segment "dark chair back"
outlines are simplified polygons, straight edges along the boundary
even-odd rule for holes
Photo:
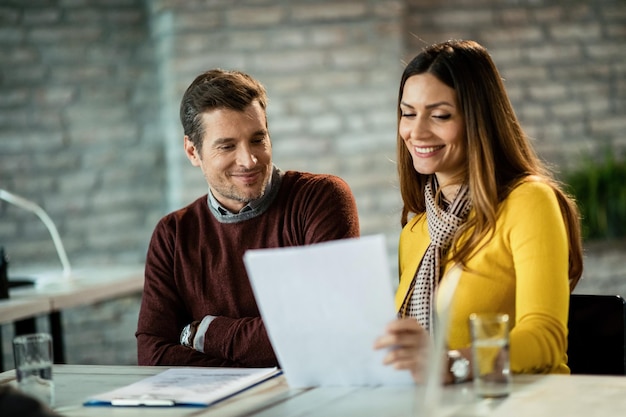
[[[626,375],[626,306],[625,301],[621,296],[570,294],[568,365],[573,374]]]

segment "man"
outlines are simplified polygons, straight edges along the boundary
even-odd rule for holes
[[[235,71],[211,70],[198,76],[188,88],[182,99],[180,115],[184,131],[184,150],[190,162],[202,171],[209,187],[208,193],[189,205],[164,217],[155,228],[147,254],[144,291],[136,335],[138,344],[138,364],[143,365],[264,367],[279,365],[263,325],[245,269],[243,255],[247,249],[294,246],[359,236],[359,224],[355,200],[347,184],[339,177],[291,171],[283,172],[272,164],[272,149],[266,116],[266,94],[263,86],[248,75]],[[295,293],[293,297],[307,297]]]

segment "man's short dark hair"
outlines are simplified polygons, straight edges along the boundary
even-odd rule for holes
[[[184,93],[180,107],[180,117],[184,132],[199,152],[201,150],[204,127],[201,121],[201,114],[209,110],[224,108],[239,111],[244,111],[246,107],[256,100],[265,111],[267,104],[267,98],[266,91],[262,84],[250,76],[240,71],[232,70],[212,69],[197,76]]]

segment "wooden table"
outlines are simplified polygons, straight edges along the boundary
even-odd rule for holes
[[[90,268],[80,268],[73,270],[71,276],[63,277],[60,273],[20,272],[20,276],[34,277],[35,285],[15,288],[10,289],[10,299],[0,300],[0,324],[14,323],[16,334],[36,332],[35,318],[40,315],[48,315],[54,346],[55,363],[65,363],[64,335],[61,316],[62,310],[79,306],[92,304],[130,294],[141,292],[143,288],[144,275],[143,265],[117,266],[106,265]],[[0,353],[0,370],[2,370],[2,357]]]
[[[53,373],[56,387],[56,410],[64,416],[117,416],[121,417],[144,416],[168,417],[191,416],[229,417],[236,416],[267,417],[344,417],[349,416],[370,417],[403,417],[425,415],[419,411],[420,393],[416,387],[342,387],[291,389],[282,375],[208,408],[85,407],[81,405],[87,397],[135,382],[166,369],[162,367],[55,365]],[[471,383],[445,387],[441,393],[441,399],[435,411],[427,416],[456,417],[487,416],[528,417],[581,416],[618,416],[626,413],[626,377],[569,375],[525,375],[514,377],[513,393],[504,400],[476,400]],[[5,383],[15,384],[14,370],[0,373],[0,384]]]

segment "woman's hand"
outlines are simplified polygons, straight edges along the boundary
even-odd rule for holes
[[[429,346],[430,343],[428,331],[421,326],[414,318],[404,318],[392,321],[386,328],[386,333],[375,341],[374,349],[387,349],[389,350],[383,361],[384,365],[390,365],[399,370],[409,370],[415,382],[420,383],[424,382],[427,370]]]

